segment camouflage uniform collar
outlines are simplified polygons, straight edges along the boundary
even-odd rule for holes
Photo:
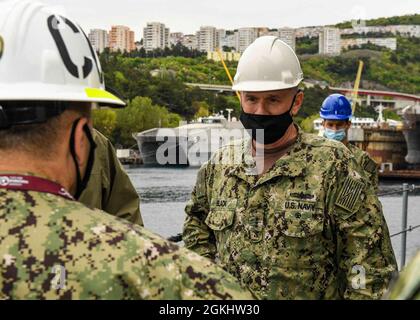
[[[242,162],[238,165],[235,165],[232,169],[229,174],[232,174],[248,182],[254,181],[260,184],[264,183],[276,177],[280,176],[295,177],[304,175],[306,164],[300,152],[302,149],[302,130],[299,126],[295,124],[298,132],[297,138],[291,149],[279,159],[276,162],[272,168],[258,179],[255,170],[256,165],[253,157],[252,156],[252,141],[250,137],[245,138],[240,146],[240,150]]]

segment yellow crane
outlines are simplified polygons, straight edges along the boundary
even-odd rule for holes
[[[227,67],[225,62],[221,51],[218,47],[216,51],[221,61],[227,75],[233,87],[233,79],[228,68]],[[236,91],[236,94],[239,100],[239,102],[241,101],[239,92]]]
[[[359,65],[357,74],[356,78],[352,95],[352,114],[354,114],[356,106],[356,104],[358,100],[358,94],[360,83],[364,62],[361,60],[359,60]]]

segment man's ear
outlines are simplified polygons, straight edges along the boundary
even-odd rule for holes
[[[89,125],[89,120],[86,118],[81,118],[78,122],[74,130],[74,145],[76,157],[79,167],[84,167],[86,164],[89,154],[89,141],[84,131],[84,127],[85,125]]]
[[[297,115],[299,111],[302,106],[304,98],[304,93],[301,89],[297,94],[295,99],[294,106],[292,108],[292,116],[296,116]]]

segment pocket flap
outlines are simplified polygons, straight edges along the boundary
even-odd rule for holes
[[[207,217],[205,221],[206,224],[213,230],[217,231],[221,231],[228,227],[232,225],[235,214],[235,210],[233,209],[221,208],[219,209],[215,209],[211,211],[210,212]]]

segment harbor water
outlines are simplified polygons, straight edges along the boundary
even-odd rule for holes
[[[146,228],[166,238],[181,233],[185,215],[184,210],[186,203],[190,199],[190,194],[195,183],[198,168],[177,168],[155,167],[127,167],[127,171],[135,187],[141,198],[141,211]],[[402,205],[403,199],[401,194],[380,197],[383,207],[384,213],[391,235],[401,231],[402,213]],[[413,193],[409,193],[408,204],[408,221],[407,226],[413,226],[420,225],[420,189]],[[407,233],[407,262],[420,248],[420,228]],[[403,181],[395,181],[391,182],[381,182],[379,193],[385,193],[402,187]],[[398,263],[400,263],[401,248],[400,247],[401,235],[392,237],[392,243]],[[420,187],[420,181],[414,183]],[[413,184],[412,180],[409,184]]]

